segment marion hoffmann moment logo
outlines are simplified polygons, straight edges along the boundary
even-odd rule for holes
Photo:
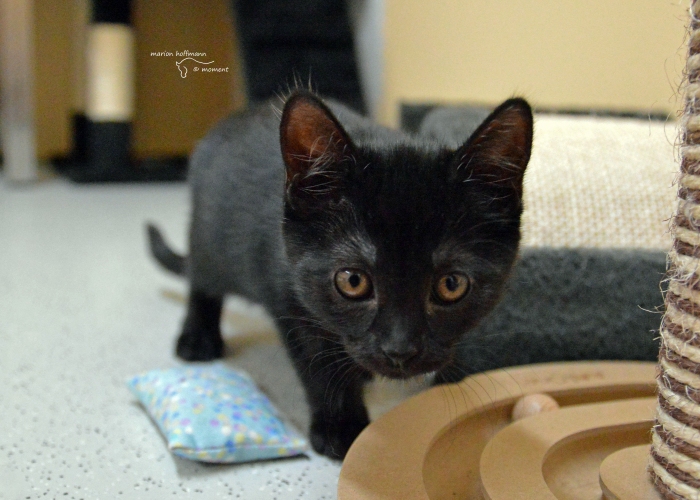
[[[186,78],[188,74],[188,67],[192,72],[213,73],[229,73],[229,67],[221,67],[211,66],[216,61],[208,60],[206,52],[192,52],[188,50],[171,52],[169,51],[158,52],[152,51],[150,54],[151,57],[176,57],[175,64],[182,78]]]

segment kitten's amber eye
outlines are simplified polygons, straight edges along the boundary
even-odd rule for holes
[[[361,299],[368,298],[372,291],[372,283],[367,274],[362,271],[355,269],[343,269],[335,274],[335,284],[339,292],[344,296],[351,299]]]
[[[453,273],[442,276],[436,283],[433,290],[435,298],[437,298],[439,302],[448,303],[453,303],[464,297],[468,292],[470,288],[470,279],[463,275],[457,273]]]

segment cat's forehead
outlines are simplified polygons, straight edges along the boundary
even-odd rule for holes
[[[374,259],[390,256],[397,264],[406,259],[426,260],[443,235],[443,208],[433,192],[415,174],[417,164],[393,163],[385,163],[380,166],[370,165],[353,190],[348,208],[353,214],[350,234],[346,242]]]
[[[449,188],[449,156],[444,152],[405,147],[397,147],[380,153],[372,151],[361,157],[361,170],[355,178],[353,189],[356,201],[360,205],[370,224],[389,224],[410,227],[423,226],[443,216],[449,204],[448,194]]]

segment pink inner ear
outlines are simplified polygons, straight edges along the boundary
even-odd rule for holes
[[[526,117],[516,108],[506,108],[489,123],[474,140],[471,148],[480,160],[493,164],[488,168],[488,175],[495,177],[504,176],[510,179],[518,170],[521,177],[528,161],[531,137],[531,126]]]
[[[522,114],[513,110],[509,110],[501,120],[501,126],[509,137],[513,145],[521,155],[526,149],[529,135],[527,131],[529,128],[527,121]]]
[[[325,154],[334,154],[331,150],[334,142],[340,139],[336,126],[323,110],[311,103],[302,101],[294,104],[287,119],[283,148],[286,161],[288,165],[298,171],[303,166],[299,163],[313,162]]]
[[[527,140],[528,135],[526,131],[528,125],[522,115],[516,109],[507,109],[502,112],[501,116],[496,117],[482,132],[476,143],[488,143],[486,154],[493,157],[508,156],[517,156],[522,154],[527,147]]]
[[[460,154],[461,165],[468,164],[469,175],[476,175],[486,182],[495,186],[512,189],[520,196],[522,192],[522,183],[524,172],[529,161],[532,135],[532,124],[529,108],[516,105],[502,105],[466,144]]]

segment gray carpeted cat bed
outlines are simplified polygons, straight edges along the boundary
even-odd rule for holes
[[[659,284],[664,275],[666,255],[662,251],[623,250],[531,248],[524,251],[503,300],[460,347],[459,358],[463,373],[454,373],[455,381],[461,379],[463,374],[489,370],[500,367],[554,361],[593,359],[655,360],[658,353],[657,332],[661,317],[657,309],[664,304]]]
[[[667,221],[674,212],[675,190],[673,183],[677,170],[674,160],[673,142],[676,136],[675,124],[643,119],[537,114],[532,159],[525,178],[522,251],[521,258],[502,302],[462,345],[459,354],[461,373],[452,373],[450,378],[460,379],[464,374],[506,366],[562,360],[611,359],[655,360],[658,352],[657,332],[661,315],[655,310],[664,304],[660,284],[664,276],[667,252],[672,244]],[[426,115],[419,132],[458,145],[488,112],[482,109],[447,107],[434,109]]]

